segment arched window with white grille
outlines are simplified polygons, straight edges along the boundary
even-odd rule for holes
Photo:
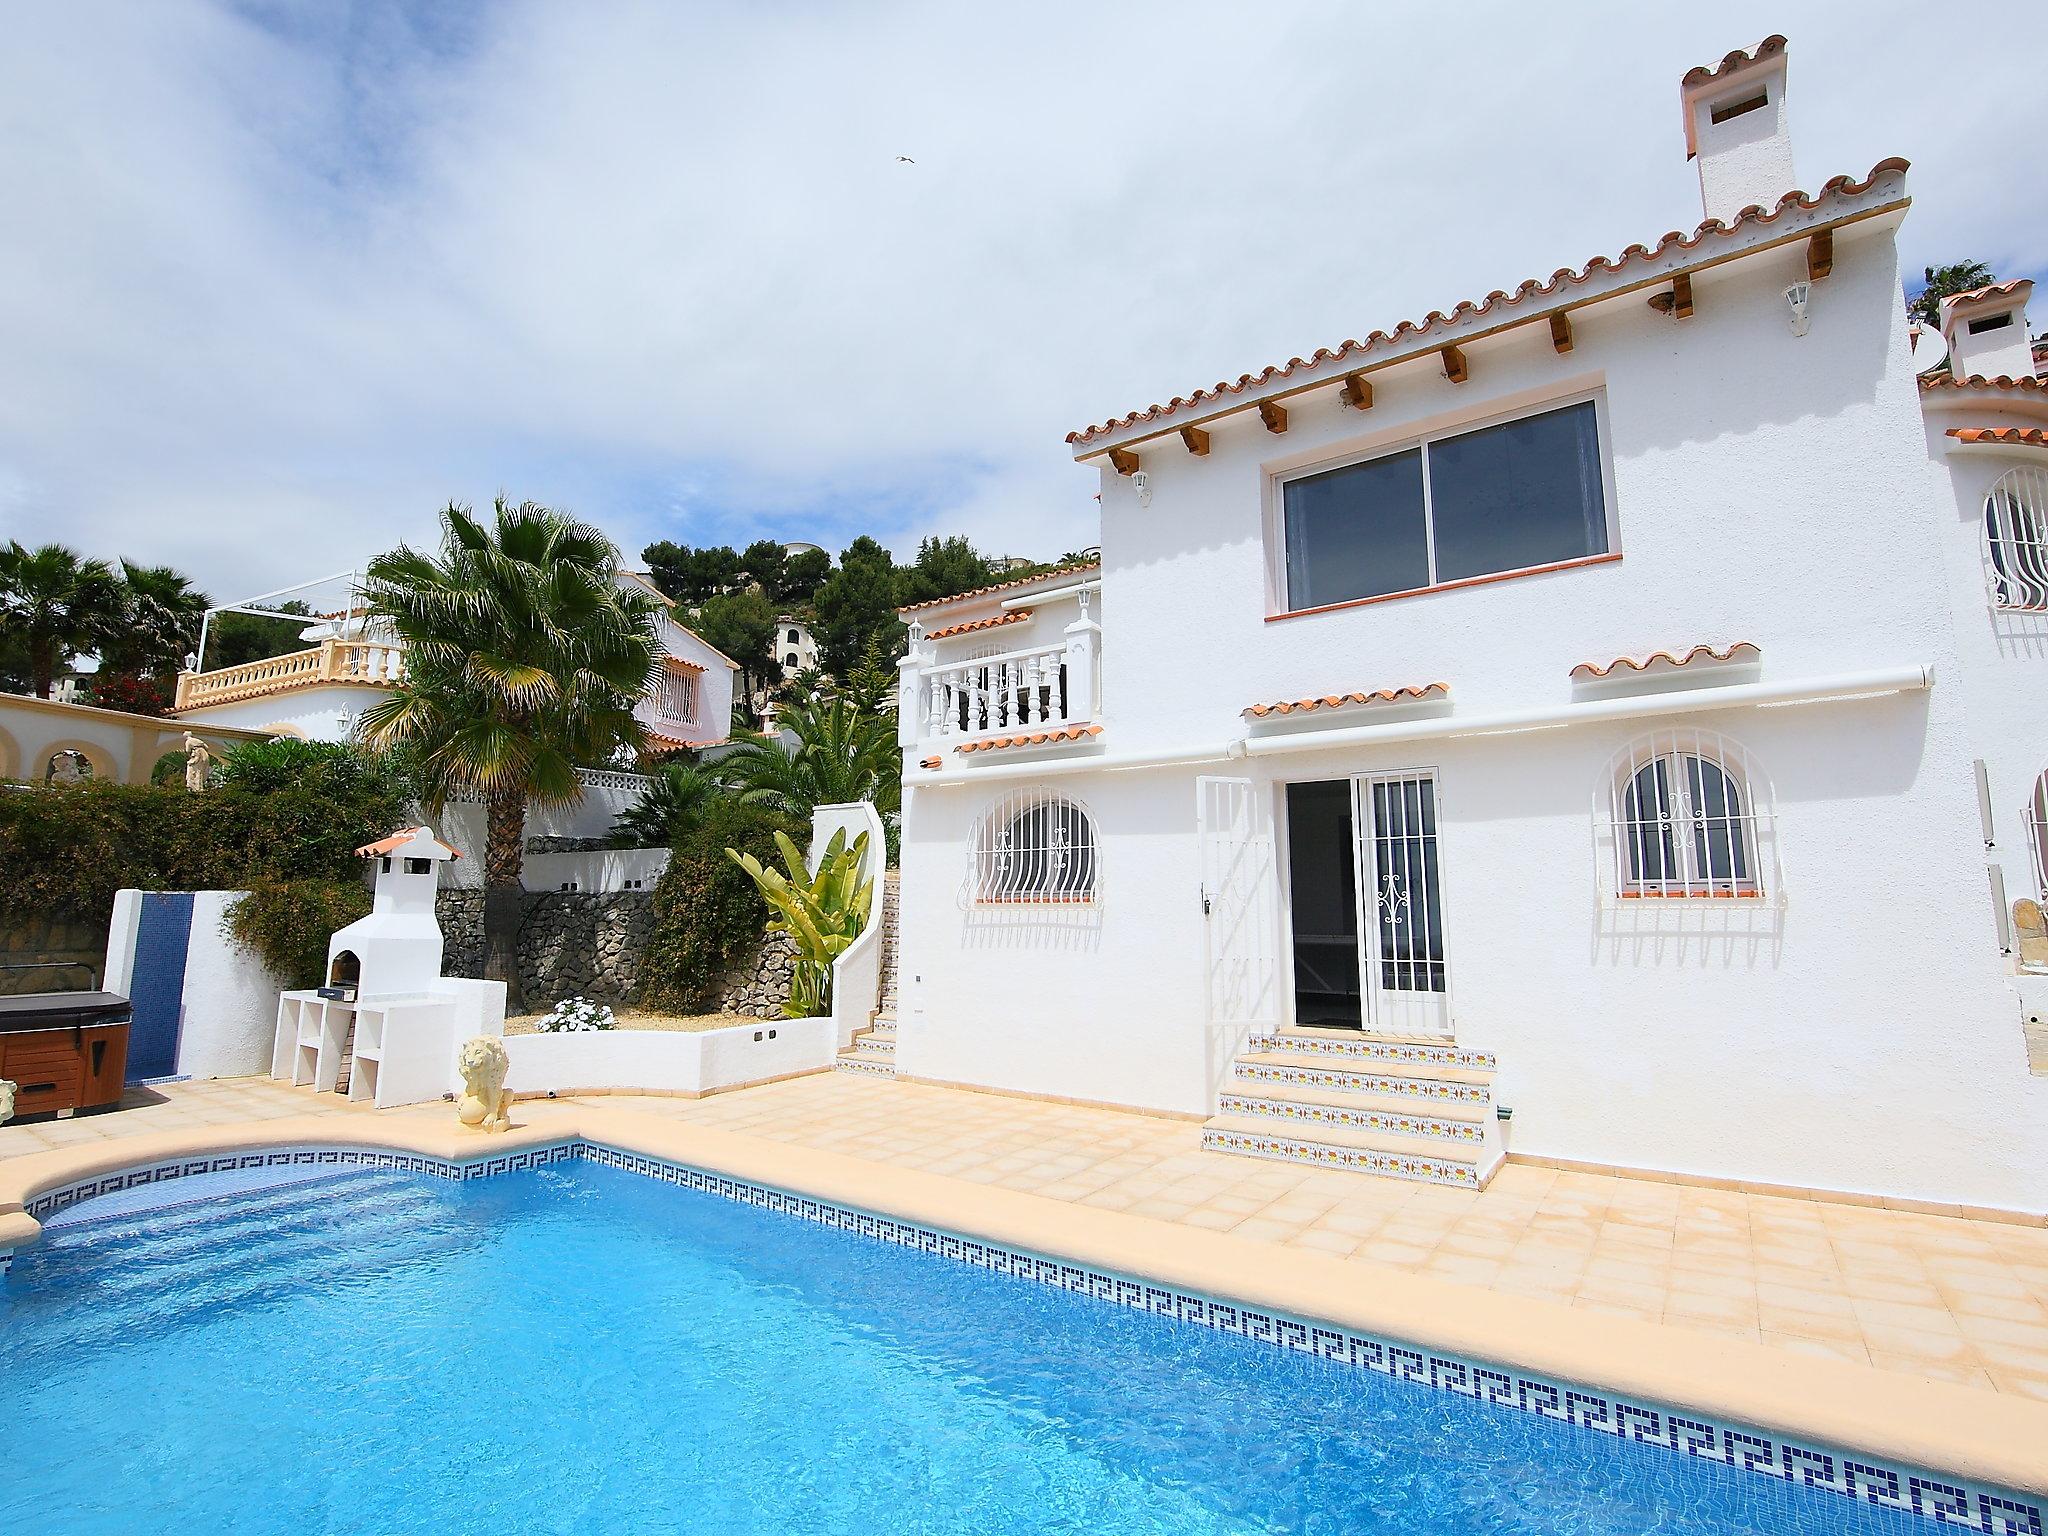
[[[2032,464],[2012,468],[1993,485],[1984,505],[1985,564],[1992,605],[1998,609],[2027,612],[2048,612],[2048,470]]]
[[[1081,803],[1040,790],[1018,790],[1000,796],[981,812],[973,828],[967,890],[972,903],[1030,906],[1092,904],[1099,899],[1100,856],[1093,819]]]
[[[1681,728],[1654,731],[1634,740],[1613,758],[1598,792],[1602,803],[1595,814],[1603,832],[1603,890],[1621,900],[1759,898],[1776,894],[1774,805],[1768,784],[1741,746],[1716,732]]]
[[[2048,771],[2036,777],[2023,818],[2027,829],[2030,858],[2030,872],[2041,900],[2048,901]]]

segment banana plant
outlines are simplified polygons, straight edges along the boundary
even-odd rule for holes
[[[726,854],[752,878],[778,917],[768,925],[768,932],[790,934],[798,950],[784,1016],[795,1018],[819,1016],[829,1012],[832,962],[858,938],[868,920],[875,890],[874,878],[862,879],[870,837],[864,831],[848,847],[843,828],[832,835],[814,871],[807,868],[803,854],[787,835],[777,830],[774,838],[788,873],[761,864],[755,857],[727,847]]]

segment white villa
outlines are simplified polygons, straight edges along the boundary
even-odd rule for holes
[[[180,676],[174,713],[180,720],[330,741],[348,738],[361,711],[403,674],[403,647],[396,637],[356,607],[309,623],[302,635],[308,648],[260,661]],[[620,582],[643,589],[663,605],[658,625],[664,656],[662,672],[634,710],[657,749],[712,746],[728,740],[735,664],[677,619],[673,603],[645,573],[621,572]]]
[[[910,608],[899,717],[905,779],[900,1000],[892,1069],[904,1076],[1205,1118],[1208,1146],[1474,1186],[1504,1157],[2035,1214],[2048,1202],[2048,1059],[2029,1063],[2029,1022],[2048,1002],[2018,951],[2048,882],[2048,391],[2034,375],[2021,281],[1947,301],[1940,336],[1915,336],[1902,309],[1897,233],[1911,206],[1902,159],[1794,192],[1782,37],[1683,78],[1684,144],[1699,173],[1700,225],[1071,434],[1074,457],[1101,470],[1101,561]]]

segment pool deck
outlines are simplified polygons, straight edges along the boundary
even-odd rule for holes
[[[1465,1355],[2034,1493],[2048,1493],[2048,1228],[1509,1164],[1482,1193],[1205,1152],[1187,1121],[825,1072],[696,1100],[619,1094],[520,1104],[514,1131],[491,1139],[458,1127],[447,1105],[380,1112],[256,1078],[165,1086],[118,1113],[0,1128],[0,1248],[33,1234],[20,1205],[33,1191],[132,1162],[267,1142],[350,1141],[461,1158],[576,1135],[802,1193]]]

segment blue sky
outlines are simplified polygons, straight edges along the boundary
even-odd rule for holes
[[[1924,8],[1880,2],[1657,7],[1589,0],[1531,29],[1527,5],[1221,3],[745,5],[643,0],[479,4],[257,0],[73,1],[18,9],[0,63],[0,328],[0,534],[185,566],[222,599],[343,568],[402,539],[429,540],[439,505],[504,492],[574,507],[634,552],[651,539],[741,543],[762,533],[838,546],[866,531],[907,552],[924,533],[963,531],[988,550],[1044,556],[1094,541],[1094,475],[1070,464],[1066,430],[1699,221],[1677,113],[1679,74],[1781,27],[1792,35],[1791,116],[1802,185],[1906,155],[1916,204],[1902,237],[1907,267],[1972,255],[2015,277],[2048,269],[2048,207],[2004,127],[2037,102],[2045,12],[2029,4],[1972,13],[2001,46],[1945,60]]]

